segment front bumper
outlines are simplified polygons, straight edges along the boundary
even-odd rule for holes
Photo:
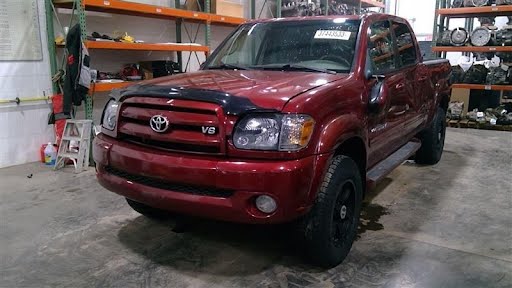
[[[230,160],[224,157],[201,156],[166,152],[116,140],[116,139],[100,134],[95,138],[93,146],[93,156],[97,166],[97,178],[102,186],[118,194],[150,206],[174,212],[233,222],[252,223],[278,223],[290,221],[307,212],[314,197],[326,163],[331,155],[316,155],[297,160],[276,161],[272,160]],[[142,177],[146,179],[154,179],[159,183],[173,183],[196,187],[207,187],[224,191],[232,191],[231,196],[208,195],[193,193],[176,192],[156,185],[147,185],[148,181],[136,181]],[[254,201],[257,196],[263,194],[270,195],[277,201],[278,209],[270,215],[262,213],[255,208]],[[136,175],[141,177],[124,177],[118,173],[110,173],[113,169],[122,171],[128,175]]]

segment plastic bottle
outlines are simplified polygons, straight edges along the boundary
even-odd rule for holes
[[[44,151],[45,160],[45,164],[48,165],[55,165],[57,151],[56,150],[52,143],[48,143]]]

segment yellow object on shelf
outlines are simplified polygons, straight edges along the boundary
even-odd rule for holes
[[[122,35],[121,42],[128,43],[134,43],[135,41],[134,37],[131,36],[130,37],[126,31],[123,37]]]

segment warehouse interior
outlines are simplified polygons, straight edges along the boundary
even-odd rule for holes
[[[5,44],[0,45],[0,130],[0,287],[512,287],[512,85],[512,0],[304,0],[0,0],[0,34]],[[352,212],[355,220],[338,241],[349,241],[345,255],[332,258],[340,250],[321,250],[320,236],[322,200],[333,202],[328,221]],[[255,46],[274,28],[272,61],[249,66]],[[257,147],[260,138],[251,139],[250,125],[270,125],[260,133],[276,128],[275,146]],[[345,184],[333,187],[345,175],[351,179],[355,204],[338,206],[338,196],[328,201],[330,193],[343,193]],[[303,43],[312,28],[311,43],[343,43],[334,51],[352,56],[327,55],[322,45]],[[434,160],[424,155],[431,131],[438,150]],[[287,128],[298,126],[300,139],[285,147]],[[283,59],[301,58],[306,53],[320,57],[274,67]],[[173,133],[180,133],[180,143],[165,143]],[[404,91],[419,98],[403,104]],[[382,61],[367,73],[368,61]],[[169,105],[164,112],[155,113],[157,105]],[[409,32],[399,36],[398,25]],[[197,113],[193,121],[185,117],[192,112]],[[141,123],[153,134],[147,137]],[[333,68],[348,63],[347,70]],[[373,22],[387,24],[374,28]],[[410,66],[404,64],[412,54]]]

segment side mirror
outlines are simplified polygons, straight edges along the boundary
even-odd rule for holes
[[[379,113],[385,108],[388,96],[388,89],[386,84],[385,86],[385,81],[383,81],[379,80],[384,78],[378,78],[376,75],[377,81],[370,92],[369,103],[369,111],[372,113]]]

